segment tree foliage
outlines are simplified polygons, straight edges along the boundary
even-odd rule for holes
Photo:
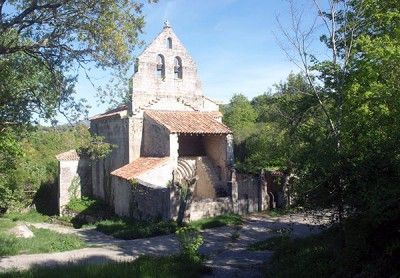
[[[252,106],[250,102],[244,95],[240,94],[235,94],[232,98],[229,104],[223,108],[224,114],[223,122],[232,128],[237,141],[241,141],[251,134],[254,127],[255,121],[256,123],[257,114],[255,110]]]
[[[89,76],[87,72],[92,66],[110,70],[116,76],[121,76],[130,64],[133,49],[141,43],[139,36],[144,25],[142,10],[144,3],[149,1],[119,0],[115,1],[105,0],[72,1],[58,0],[0,0],[0,164],[0,208],[7,208],[28,204],[41,184],[54,181],[57,169],[55,155],[60,152],[80,147],[91,156],[103,157],[108,153],[110,146],[103,143],[101,138],[97,137],[90,138],[87,128],[57,129],[31,128],[40,120],[54,120],[57,114],[63,114],[72,124],[87,113],[86,100],[76,99],[74,86],[77,79],[77,72],[82,70]]]
[[[252,173],[258,173],[263,169],[278,169],[286,171],[293,166],[294,161],[300,142],[300,136],[301,130],[299,127],[302,122],[311,121],[313,113],[316,113],[313,109],[315,102],[314,98],[309,94],[310,89],[304,75],[291,73],[286,80],[276,84],[274,93],[270,92],[255,97],[250,102],[243,96],[234,96],[224,110],[224,122],[233,130],[235,138],[235,147],[236,167],[242,171]]]
[[[102,149],[101,154],[104,154],[104,149],[109,148],[108,144],[100,143],[99,138],[95,139],[92,138],[86,126],[80,125],[73,127],[63,127],[51,128],[41,127],[31,130],[17,133],[10,129],[5,130],[1,133],[0,150],[0,208],[5,209],[16,209],[30,205],[34,202],[34,198],[37,191],[41,186],[46,185],[56,186],[58,171],[58,165],[55,156],[59,153],[73,149],[81,150],[87,154],[89,150],[96,149],[94,150]]]
[[[77,79],[74,71],[78,68],[87,68],[90,63],[102,68],[110,68],[120,70],[130,63],[132,51],[140,42],[138,36],[142,31],[144,20],[142,13],[143,2],[123,0],[113,1],[108,0],[68,1],[52,1],[2,0],[0,6],[0,78],[8,82],[1,82],[0,91],[1,95],[0,108],[0,125],[6,122],[21,123],[29,123],[35,116],[50,119],[54,117],[56,110],[64,114],[76,107],[77,112],[82,112],[84,106],[73,97],[73,85]]]

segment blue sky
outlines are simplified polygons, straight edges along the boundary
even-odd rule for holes
[[[142,39],[146,42],[150,42],[161,31],[164,21],[168,19],[175,32],[197,63],[200,77],[202,81],[204,94],[212,98],[226,102],[236,93],[241,93],[251,98],[267,91],[273,84],[285,79],[291,71],[298,72],[298,68],[290,62],[278,45],[275,34],[279,34],[279,30],[275,16],[279,16],[284,24],[288,23],[288,5],[286,1],[277,0],[161,0],[156,4],[147,4],[144,10],[146,25]],[[93,115],[103,112],[108,106],[98,104],[95,96],[97,92],[82,75],[77,86],[78,96],[87,98],[92,107],[88,115]],[[107,72],[102,72],[95,70],[92,75],[93,81],[101,83],[107,79]],[[305,19],[310,19],[314,13],[308,12],[310,7],[308,0],[298,1],[306,12]]]

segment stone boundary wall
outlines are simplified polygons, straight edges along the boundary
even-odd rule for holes
[[[232,200],[228,197],[224,198],[210,199],[203,199],[198,201],[194,201],[190,204],[189,211],[189,220],[192,221],[198,220],[204,218],[212,217],[228,213],[233,211]]]
[[[260,181],[258,177],[251,175],[237,174],[238,192],[238,214],[244,214],[252,212],[260,211],[259,205],[260,185]]]
[[[58,195],[58,211],[61,216],[66,206],[72,198],[80,198],[82,195],[87,196],[91,196],[91,167],[89,159],[81,159],[77,160],[59,160],[59,172]]]
[[[138,219],[162,219],[167,220],[171,219],[176,220],[179,211],[180,201],[179,188],[175,186],[159,187],[153,187],[140,184],[132,184],[128,181],[114,176],[112,183],[113,206],[116,214],[125,217],[130,217]],[[232,212],[234,213],[243,214],[265,210],[269,208],[269,201],[267,182],[258,176],[243,174],[235,174],[235,178],[232,184],[232,196],[221,198],[209,198],[198,200],[192,200],[186,210],[184,220],[187,221],[192,221],[208,217],[212,217]],[[236,189],[236,194],[233,193]]]

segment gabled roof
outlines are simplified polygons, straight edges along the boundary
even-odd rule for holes
[[[80,158],[76,150],[73,149],[66,152],[62,153],[56,155],[56,159],[60,161],[70,161],[79,160]]]
[[[128,180],[139,177],[142,174],[158,166],[160,166],[167,162],[169,159],[169,157],[141,157],[126,165],[111,172],[111,176],[112,175]]]
[[[127,111],[128,107],[127,105],[122,105],[118,107],[114,109],[113,109],[101,114],[96,115],[90,118],[90,120],[96,120],[110,117],[118,115],[122,112]]]
[[[232,133],[230,129],[226,126],[215,119],[217,112],[209,112],[187,111],[158,111],[146,110],[144,115],[146,115],[161,125],[168,129],[168,131],[172,133],[195,134],[228,134]]]

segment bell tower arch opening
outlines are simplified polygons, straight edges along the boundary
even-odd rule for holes
[[[165,59],[163,55],[161,54],[160,53],[157,57],[156,74],[158,77],[164,79],[165,77]]]
[[[182,60],[179,56],[176,56],[174,60],[174,75],[176,79],[182,79],[183,77]]]

